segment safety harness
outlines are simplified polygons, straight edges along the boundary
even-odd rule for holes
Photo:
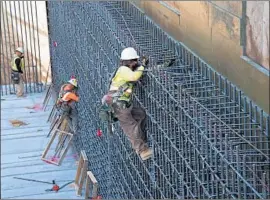
[[[58,99],[56,103],[56,105],[57,109],[63,113],[69,113],[70,109],[71,109],[69,105],[69,101],[64,101],[63,98],[65,95],[66,94],[70,92],[73,92],[73,90],[64,90],[65,86],[67,86],[67,84],[64,84],[61,88],[59,94]]]
[[[14,84],[19,84],[20,80],[20,73],[18,71],[17,64],[16,66],[15,60],[19,58],[21,60],[20,65],[20,66],[23,70],[24,66],[24,62],[23,59],[16,55],[15,55],[11,63],[11,70],[12,68],[11,77],[11,81],[12,79]]]
[[[15,71],[12,71],[11,74],[11,78],[14,84],[19,84],[20,80],[20,73]]]
[[[129,89],[129,83],[126,83],[119,87],[118,90],[114,91],[109,91],[112,81],[116,74],[119,68],[117,68],[113,73],[110,78],[110,81],[108,86],[108,90],[109,92],[105,95],[103,96],[102,100],[102,104],[99,108],[99,118],[104,122],[113,123],[118,121],[119,120],[115,117],[113,107],[112,109],[112,104],[120,102],[118,98],[122,97],[126,90]]]

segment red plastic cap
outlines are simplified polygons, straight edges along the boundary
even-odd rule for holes
[[[59,186],[57,185],[53,185],[53,186],[52,190],[57,192],[59,190]]]
[[[103,130],[99,129],[97,131],[97,136],[100,137],[102,136],[102,131]]]

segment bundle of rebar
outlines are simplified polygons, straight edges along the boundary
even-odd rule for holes
[[[224,198],[265,199],[270,198],[269,160],[269,116],[244,95],[245,94],[201,59],[183,44],[174,40],[131,3],[126,1],[76,2],[56,2],[48,2],[48,8],[53,82],[57,91],[72,74],[78,78],[80,101],[77,107],[79,114],[79,132],[75,137],[75,144],[78,151],[85,150],[89,160],[89,169],[94,172],[100,184],[100,192],[104,198],[146,198],[199,199],[204,198],[215,199]],[[147,127],[148,142],[155,152],[151,160],[142,161],[132,149],[128,140],[118,123],[114,124],[114,130],[113,135],[109,135],[105,124],[98,119],[98,110],[102,97],[107,91],[111,74],[119,65],[120,54],[123,48],[133,46],[141,55],[150,55],[150,63],[141,81],[137,84],[133,103],[140,106],[146,110],[148,120]],[[95,134],[100,128],[103,132],[102,136]],[[170,67],[167,63],[173,63]],[[55,41],[58,45],[54,46]]]

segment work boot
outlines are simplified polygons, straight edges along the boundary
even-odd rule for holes
[[[150,158],[152,156],[153,152],[150,148],[149,148],[145,150],[140,153],[140,156],[142,160],[146,160]]]

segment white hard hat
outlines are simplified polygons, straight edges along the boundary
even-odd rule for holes
[[[138,59],[139,57],[136,50],[134,48],[130,47],[129,47],[127,48],[126,48],[122,51],[121,56],[121,58],[119,59],[123,60],[127,60]]]
[[[24,53],[24,49],[21,47],[19,47],[15,50],[23,54]]]
[[[75,78],[73,78],[68,81],[68,82],[74,86],[77,87],[78,86],[77,81]]]

